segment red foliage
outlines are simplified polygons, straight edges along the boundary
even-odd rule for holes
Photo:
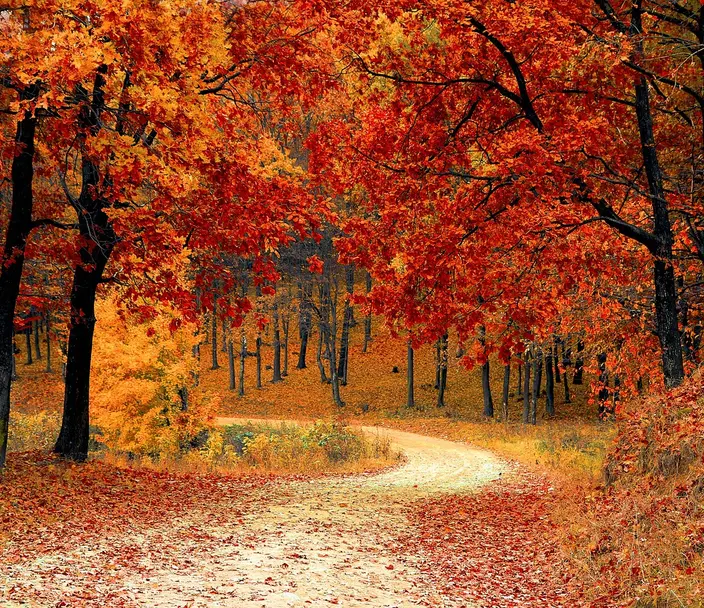
[[[417,535],[407,537],[404,541],[409,550],[419,550],[425,557],[425,573],[442,593],[452,597],[465,599],[473,605],[509,608],[577,607],[584,604],[581,591],[565,563],[559,549],[555,525],[549,518],[559,499],[547,479],[516,468],[507,481],[501,481],[475,494],[445,496],[419,502],[411,517]]]

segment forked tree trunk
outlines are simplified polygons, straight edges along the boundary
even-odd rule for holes
[[[338,376],[342,385],[346,387],[348,378],[349,347],[350,339],[350,331],[354,322],[353,309],[350,298],[354,290],[354,266],[348,266],[346,270],[346,286],[348,298],[345,302],[342,331],[340,345],[340,350],[338,366]]]

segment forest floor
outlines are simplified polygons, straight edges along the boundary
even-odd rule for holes
[[[3,606],[214,607],[339,606],[560,606],[565,593],[544,567],[557,557],[542,524],[551,488],[488,452],[457,443],[394,430],[367,430],[386,433],[405,455],[404,463],[379,474],[317,479],[280,479],[258,484],[226,479],[203,487],[193,484],[192,496],[171,492],[171,499],[185,503],[162,505],[155,494],[148,519],[126,517],[123,513],[102,512],[97,519],[106,523],[94,534],[86,534],[87,521],[58,519],[62,526],[60,535],[50,526],[31,540],[18,536],[6,545],[4,563],[0,569],[0,598]],[[130,502],[130,495],[114,498]],[[173,483],[161,477],[160,484]]]

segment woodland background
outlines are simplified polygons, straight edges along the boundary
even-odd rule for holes
[[[525,514],[550,513],[550,526],[528,518],[525,535],[563,548],[553,565],[569,574],[573,601],[591,605],[701,605],[704,549],[704,409],[701,364],[703,266],[704,4],[695,0],[465,2],[458,0],[334,3],[323,0],[209,2],[49,0],[0,6],[3,260],[0,275],[0,468],[8,463],[1,484],[49,496],[66,478],[43,482],[44,449],[70,461],[95,463],[213,474],[252,468],[281,471],[287,455],[307,452],[310,436],[275,438],[251,429],[218,430],[216,417],[324,419],[316,431],[328,446],[297,465],[305,472],[387,465],[388,446],[368,445],[342,424],[356,418],[478,443],[546,474],[558,490],[525,492]],[[12,535],[28,521],[18,491],[10,489],[0,515]]]

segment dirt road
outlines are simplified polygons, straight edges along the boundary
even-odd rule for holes
[[[185,518],[171,522],[168,528],[128,531],[118,539],[105,539],[104,547],[78,547],[68,556],[46,556],[27,566],[24,572],[49,586],[50,582],[43,574],[61,564],[72,564],[61,585],[72,587],[82,584],[80,579],[100,569],[109,557],[131,551],[133,567],[124,567],[101,588],[105,606],[140,606],[152,608],[226,608],[320,606],[338,605],[353,607],[466,606],[462,601],[439,596],[421,574],[423,555],[404,555],[398,548],[398,538],[409,531],[406,514],[414,501],[439,493],[464,493],[500,477],[504,464],[490,454],[461,444],[414,434],[366,427],[365,432],[386,434],[405,455],[407,461],[392,470],[377,475],[270,484],[247,500],[253,507],[242,516],[192,511]],[[48,605],[57,606],[56,592]]]

